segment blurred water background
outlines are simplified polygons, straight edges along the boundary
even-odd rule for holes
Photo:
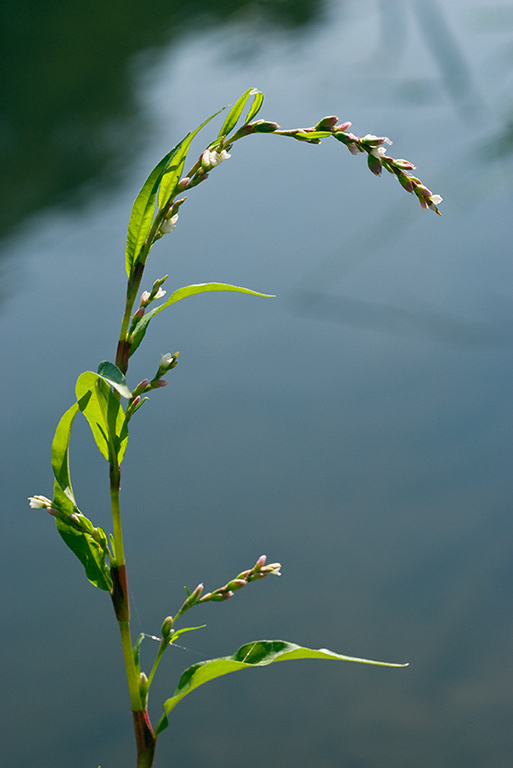
[[[153,249],[144,286],[169,272],[168,288],[218,279],[278,295],[272,301],[226,293],[191,297],[155,320],[130,371],[129,384],[153,373],[161,352],[181,350],[169,387],[153,395],[133,423],[123,482],[126,545],[134,604],[134,630],[158,634],[161,620],[181,604],[184,584],[216,588],[264,554],[284,564],[283,577],[255,584],[225,603],[205,606],[188,623],[209,625],[170,651],[150,697],[153,720],[186,665],[228,653],[254,638],[279,638],[353,655],[411,663],[404,671],[311,661],[273,667],[213,681],[178,706],[159,747],[157,766],[323,768],[510,768],[513,749],[511,438],[512,322],[513,2],[438,0],[272,0],[77,2],[19,0],[2,5],[2,81],[1,327],[3,343],[2,410],[2,530],[3,764],[12,768],[112,768],[133,764],[133,739],[115,623],[108,597],[91,587],[46,514],[28,509],[27,495],[51,493],[50,440],[61,413],[71,404],[77,375],[114,356],[124,294],[124,241],[130,206],[150,168],[190,129],[252,85],[267,96],[261,116],[287,127],[308,126],[328,113],[352,121],[355,134],[375,133],[393,138],[390,155],[413,160],[424,183],[443,196],[442,219],[422,209],[387,173],[379,180],[335,141],[312,147],[271,136],[251,137],[234,147],[233,157],[188,197],[177,230]],[[110,530],[106,470],[84,424],[77,424],[71,447],[72,475],[79,505],[95,522]],[[155,648],[142,650],[146,667]]]

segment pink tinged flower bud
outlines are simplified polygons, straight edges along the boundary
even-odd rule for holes
[[[166,617],[162,625],[161,629],[161,633],[163,637],[164,638],[168,638],[171,633],[171,632],[173,625],[173,619],[171,616],[167,616],[169,617]]]
[[[354,143],[350,143],[346,145],[348,149],[352,155],[357,155],[359,151],[358,148],[357,144]]]
[[[431,197],[433,193],[426,187],[422,184],[421,183],[415,185],[415,193],[420,197],[425,198],[429,198]]]
[[[343,132],[347,131],[350,126],[351,128],[352,123],[348,121],[343,123],[338,126],[336,126],[336,129],[339,131],[343,131]]]
[[[146,291],[144,291],[141,296],[140,303],[141,305],[145,305],[148,301],[150,297],[150,292]]]
[[[59,517],[59,511],[51,507],[48,507],[46,511],[51,515],[55,517]]]
[[[204,587],[203,583],[200,583],[190,595],[189,594],[188,600],[191,604],[197,601],[201,595],[203,591]]]
[[[240,589],[246,585],[247,581],[244,579],[235,579],[231,581],[226,585],[226,589],[230,591],[236,591]]]
[[[338,116],[326,116],[319,121],[315,126],[315,130],[328,130],[333,129],[338,121]]]
[[[233,591],[217,591],[213,593],[212,593],[210,597],[210,600],[217,602],[223,601],[227,599],[228,599],[234,595]]]
[[[178,188],[181,190],[185,189],[189,183],[190,182],[190,178],[188,177],[183,177],[178,184]]]
[[[134,407],[138,405],[141,399],[140,395],[137,395],[132,401],[131,406]]]
[[[368,155],[368,166],[371,171],[377,176],[381,175],[382,171],[382,165],[380,159],[372,153]]]
[[[415,170],[416,168],[412,163],[403,159],[394,159],[394,166],[402,170]]]
[[[163,379],[159,379],[158,381],[154,382],[153,387],[154,388],[162,388],[168,385],[169,382],[168,381]]]
[[[260,570],[265,564],[267,559],[267,555],[263,555],[258,558],[258,559],[253,569],[255,571]]]
[[[248,125],[252,128],[252,132],[262,133],[273,132],[280,129],[280,125],[275,122],[262,120],[258,120]]]
[[[146,391],[150,385],[150,381],[148,379],[144,379],[135,387],[134,392],[138,395]]]
[[[411,193],[414,189],[414,185],[410,177],[406,174],[400,172],[397,173],[397,177],[402,187],[407,191]]]
[[[136,311],[133,316],[133,320],[138,320],[142,318],[144,316],[145,312],[145,308],[144,306],[140,306]]]

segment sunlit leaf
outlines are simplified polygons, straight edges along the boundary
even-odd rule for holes
[[[156,728],[157,734],[164,730],[168,724],[167,717],[172,710],[183,698],[201,685],[220,676],[251,667],[258,666],[266,666],[274,662],[299,659],[318,659],[347,661],[393,667],[408,666],[403,664],[395,664],[341,655],[326,649],[313,650],[280,640],[263,640],[243,645],[231,656],[200,662],[190,667],[183,673],[173,696],[164,702],[164,713]]]
[[[78,405],[88,421],[98,448],[106,460],[113,465],[122,461],[128,440],[128,429],[123,410],[120,403],[102,377],[90,371],[86,371],[78,377],[76,388],[76,393]]]
[[[247,101],[254,92],[255,89],[249,88],[244,92],[231,109],[224,122],[218,135],[218,139],[229,134],[236,125]]]
[[[246,117],[245,123],[249,123],[257,115],[261,108],[264,100],[264,96],[262,92],[257,89],[253,89],[250,94],[254,96],[253,103],[250,108]]]
[[[59,422],[55,434],[52,445],[52,467],[55,475],[54,494],[53,502],[55,507],[65,514],[69,515],[74,514],[78,516],[83,526],[89,530],[93,531],[93,524],[78,510],[72,488],[69,471],[69,445],[72,426],[75,418],[79,411],[79,406],[77,402],[67,410]],[[101,546],[87,532],[76,529],[71,523],[56,516],[56,526],[65,543],[71,549],[81,562],[85,569],[87,578],[93,585],[105,590],[110,590],[112,586],[109,567],[105,562],[105,554]]]
[[[56,523],[58,531],[66,544],[74,553],[81,562],[84,567],[88,580],[95,586],[103,590],[110,591],[112,588],[112,580],[110,574],[110,567],[106,564],[104,551],[100,545],[94,540],[90,534],[78,530],[70,524],[60,518],[56,518]]]
[[[144,337],[149,323],[154,316],[170,305],[190,296],[205,292],[222,291],[233,291],[263,297],[272,297],[274,296],[254,291],[249,289],[228,284],[211,282],[211,283],[195,284],[183,287],[173,292],[166,302],[145,314],[138,323],[134,332],[130,354],[131,355],[135,352]]]
[[[169,160],[162,176],[158,193],[158,206],[161,210],[176,194],[176,188],[181,176],[188,151],[191,143],[193,139],[206,124],[223,111],[224,107],[209,117],[191,133],[186,136],[175,149]]]
[[[72,426],[75,418],[79,411],[78,403],[74,403],[65,413],[60,420],[56,430],[52,444],[51,461],[56,483],[63,497],[62,502],[68,509],[72,513],[76,504],[70,478],[69,469],[69,445]],[[65,503],[68,501],[69,506]]]
[[[120,395],[128,399],[133,395],[127,385],[125,377],[119,368],[113,363],[106,361],[102,361],[98,367],[97,373],[120,393]]]
[[[135,261],[149,233],[155,214],[155,202],[159,185],[166,167],[187,137],[186,137],[167,154],[161,160],[152,171],[145,182],[134,203],[129,222],[127,234],[126,255],[125,259],[127,274],[130,276]]]

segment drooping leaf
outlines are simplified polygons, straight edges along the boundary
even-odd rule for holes
[[[71,483],[69,471],[69,444],[73,422],[79,411],[79,406],[77,402],[67,410],[59,422],[52,445],[52,466],[55,476],[53,505],[66,515],[76,514],[86,531],[77,530],[71,521],[56,517],[56,523],[59,533],[67,545],[74,553],[84,566],[87,578],[93,585],[105,590],[110,590],[112,586],[109,567],[105,562],[105,554],[102,548],[91,536],[87,531],[92,531],[94,526],[86,517],[81,514],[77,507]]]
[[[112,591],[112,581],[110,573],[110,568],[105,561],[105,553],[101,546],[94,540],[90,534],[76,529],[73,525],[60,518],[56,518],[56,523],[58,531],[66,544],[74,553],[81,562],[84,567],[88,580],[95,586],[103,590]],[[92,526],[90,521],[86,521]]]
[[[191,133],[186,136],[175,149],[167,164],[161,179],[160,186],[158,193],[158,206],[160,210],[173,198],[176,192],[176,188],[181,176],[188,151],[191,143],[193,139],[203,127],[226,108],[222,108],[208,118]]]
[[[125,262],[128,276],[131,274],[135,260],[139,254],[140,250],[146,239],[151,228],[155,212],[155,202],[159,185],[166,167],[187,137],[186,137],[167,153],[151,172],[139,193],[133,205],[128,227]]]
[[[201,685],[220,676],[251,667],[258,666],[266,666],[274,662],[299,659],[320,659],[349,661],[384,666],[397,667],[408,666],[403,664],[395,664],[341,655],[325,649],[313,650],[280,640],[263,640],[243,645],[231,656],[200,662],[190,667],[183,673],[173,696],[164,702],[164,713],[155,729],[157,734],[163,731],[168,725],[167,717],[171,711],[183,698]]]
[[[260,110],[263,104],[264,96],[262,92],[255,88],[252,91],[250,95],[254,96],[253,104],[251,106],[246,117],[245,123],[249,123],[256,116]]]
[[[76,393],[78,405],[88,421],[98,448],[106,460],[113,465],[122,461],[128,440],[128,429],[124,413],[120,403],[102,377],[90,371],[86,371],[78,377],[76,388]]]
[[[224,122],[218,135],[218,139],[229,134],[236,125],[238,121],[246,103],[250,97],[255,93],[255,89],[249,88],[242,94],[230,110]]]
[[[120,393],[120,395],[128,399],[133,395],[127,385],[125,377],[119,368],[113,363],[106,361],[102,361],[98,367],[97,373]]]
[[[183,287],[173,292],[166,302],[150,311],[139,321],[134,332],[130,355],[134,353],[143,339],[150,321],[158,313],[170,305],[190,296],[205,292],[220,291],[233,291],[263,297],[274,297],[274,296],[254,291],[249,289],[228,284],[211,282],[211,283],[195,284]]]

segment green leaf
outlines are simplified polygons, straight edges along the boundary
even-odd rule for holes
[[[223,107],[204,121],[200,126],[186,136],[174,150],[162,175],[158,197],[158,205],[160,211],[176,194],[176,187],[180,179],[183,169],[186,157],[191,143],[193,139],[206,124],[223,111]]]
[[[180,288],[173,292],[165,303],[147,313],[143,317],[138,323],[134,332],[130,354],[131,355],[135,352],[144,337],[149,323],[152,318],[161,311],[172,304],[190,296],[205,292],[220,291],[233,291],[263,297],[274,297],[274,296],[254,291],[249,289],[228,284],[211,282],[213,283],[194,284]]]
[[[140,661],[140,648],[143,641],[145,637],[145,633],[140,633],[133,647],[133,653],[136,671],[139,676],[141,672]]]
[[[300,141],[303,141],[311,143],[320,144],[322,139],[331,136],[333,132],[325,131],[301,131],[301,130],[291,134],[286,134]]]
[[[76,505],[75,499],[70,479],[69,468],[69,443],[71,435],[71,431],[74,420],[79,411],[78,403],[74,403],[65,413],[60,420],[56,430],[52,444],[51,461],[57,488],[57,498],[70,514],[75,511]]]
[[[79,406],[76,402],[72,407],[67,410],[59,422],[52,445],[52,466],[55,477],[53,505],[60,511],[67,515],[76,514],[84,526],[92,532],[94,525],[81,514],[77,507],[71,484],[69,469],[69,444],[73,422],[79,411]],[[105,590],[110,590],[112,586],[109,567],[105,562],[105,554],[101,546],[86,532],[77,530],[71,522],[56,517],[56,523],[59,533],[67,545],[74,553],[84,566],[87,578],[93,585]]]
[[[173,696],[164,702],[164,714],[157,725],[156,734],[164,730],[168,724],[167,717],[171,711],[183,698],[201,685],[217,677],[254,666],[266,666],[274,662],[299,659],[320,659],[349,661],[384,666],[397,667],[408,666],[403,664],[394,664],[369,660],[341,655],[325,649],[314,650],[306,648],[282,640],[263,640],[243,645],[231,656],[200,662],[190,667],[183,673]]]
[[[78,530],[71,524],[60,518],[56,518],[56,523],[58,531],[66,544],[74,553],[81,562],[84,567],[88,580],[95,586],[103,590],[111,591],[113,586],[110,572],[110,568],[105,561],[105,553],[101,546],[94,540],[90,534]],[[82,522],[88,519],[81,515]]]
[[[200,626],[193,627],[183,628],[171,633],[171,638],[170,642],[173,643],[184,633],[197,630],[206,627],[206,625],[198,625]]]
[[[187,137],[186,137],[167,154],[161,160],[152,171],[145,182],[134,203],[131,214],[128,227],[125,262],[128,276],[130,276],[136,259],[150,231],[155,212],[155,202],[158,188],[166,168]]]
[[[250,88],[244,92],[231,109],[226,118],[218,135],[218,139],[228,135],[235,127],[238,121],[246,103],[252,94],[253,95],[259,93],[256,89]],[[249,119],[245,121],[249,123]]]
[[[98,367],[97,373],[124,397],[130,400],[132,394],[127,385],[125,377],[119,368],[113,363],[106,361],[102,361]]]
[[[79,376],[76,386],[77,405],[87,418],[97,446],[104,457],[111,465],[120,464],[123,458],[128,439],[128,427],[122,407],[105,380],[97,374],[87,371]]]
[[[260,110],[263,103],[264,97],[262,92],[255,88],[252,90],[251,95],[254,95],[254,99],[252,104],[246,117],[245,124],[249,123],[256,116]]]

